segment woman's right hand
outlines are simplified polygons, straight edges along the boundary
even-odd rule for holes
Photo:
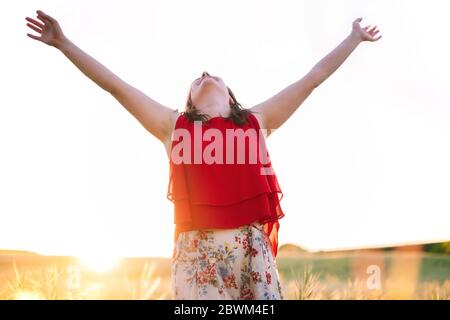
[[[59,24],[56,19],[46,14],[42,10],[37,10],[37,18],[42,21],[38,21],[29,17],[25,17],[28,22],[30,22],[26,25],[41,35],[40,37],[29,33],[26,34],[31,38],[40,41],[48,45],[53,46],[57,48],[63,44],[66,39]]]

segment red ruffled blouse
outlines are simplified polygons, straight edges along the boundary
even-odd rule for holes
[[[236,125],[230,118],[214,117],[204,122],[191,123],[182,113],[178,118],[172,136],[172,145],[170,159],[169,182],[167,198],[174,203],[175,242],[179,233],[184,231],[213,228],[234,228],[257,221],[264,223],[264,230],[269,237],[273,255],[277,256],[278,242],[279,219],[285,216],[279,204],[283,194],[271,165],[270,158],[266,148],[265,140],[256,117],[250,113],[246,125]]]

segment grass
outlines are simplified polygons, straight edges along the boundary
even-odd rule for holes
[[[383,252],[373,253],[361,252],[349,254],[312,254],[280,255],[277,259],[278,270],[285,299],[303,300],[322,299],[429,299],[450,300],[450,255],[412,253],[395,254]],[[170,272],[170,259],[127,259],[112,269],[104,272],[93,271],[70,258],[33,257],[4,260],[0,257],[0,299],[47,299],[51,300],[68,299],[171,299]],[[369,272],[372,265],[380,273],[378,278]],[[373,287],[369,286],[373,279],[379,281],[378,286]]]

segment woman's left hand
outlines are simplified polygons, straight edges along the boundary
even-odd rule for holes
[[[377,30],[377,26],[376,25],[371,28],[370,29],[371,25],[368,25],[364,27],[361,27],[359,23],[362,21],[362,16],[354,21],[353,20],[352,29],[352,35],[356,36],[359,40],[364,41],[371,41],[371,42],[379,40],[382,36],[375,37],[379,30]]]

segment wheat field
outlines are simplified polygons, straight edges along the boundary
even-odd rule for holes
[[[348,253],[325,253],[321,254],[303,253],[282,253],[276,258],[280,280],[285,299],[294,300],[323,299],[440,299],[448,300],[450,296],[450,255],[417,252],[399,252],[363,251]],[[131,258],[119,260],[109,264],[87,264],[74,257],[52,257],[28,255],[2,255],[0,259],[0,299],[48,299],[52,300],[115,299],[137,300],[146,299],[172,299],[170,280],[170,258]]]

